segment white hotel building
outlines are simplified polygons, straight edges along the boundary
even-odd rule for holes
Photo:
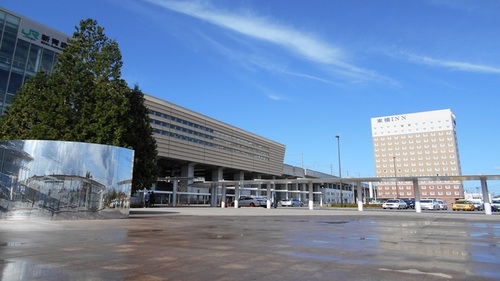
[[[456,124],[454,114],[448,109],[371,118],[372,137],[376,172],[376,177],[438,176],[446,176],[461,175],[460,161],[455,128]],[[459,181],[442,181],[436,182],[420,181],[420,198],[437,198],[442,199],[450,203],[463,196],[463,184]],[[412,182],[380,182],[377,187],[377,198],[415,198]]]

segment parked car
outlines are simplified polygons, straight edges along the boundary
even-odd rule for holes
[[[414,209],[415,207],[415,201],[412,199],[408,199],[404,200],[407,205],[407,209]]]
[[[475,209],[475,207],[472,201],[464,199],[459,199],[461,200],[457,200],[452,206],[452,210],[455,211],[463,210],[464,211],[474,211]]]
[[[386,208],[393,209],[406,209],[407,207],[407,205],[405,201],[401,199],[388,199],[387,201],[382,204],[383,209],[388,209]]]
[[[266,197],[258,196],[240,196],[238,200],[238,207],[266,207],[267,205],[267,199]]]
[[[481,200],[477,199],[474,199],[470,201],[474,204],[475,208],[475,210],[482,211],[484,210],[484,204]]]
[[[281,200],[281,206],[288,207],[293,207],[297,206],[300,207],[304,206],[304,203],[297,199],[293,198],[291,199],[287,199]]]
[[[440,209],[438,201],[435,199],[421,199],[420,201],[421,209],[424,210],[438,210]]]
[[[447,210],[448,208],[448,206],[446,202],[442,200],[438,200],[439,207],[440,207],[439,209],[443,210]]]
[[[500,199],[493,199],[491,203],[491,210],[494,212],[499,212],[500,210]]]

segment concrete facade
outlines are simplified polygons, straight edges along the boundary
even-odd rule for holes
[[[371,118],[372,136],[376,177],[440,176],[461,176],[460,160],[456,132],[456,123],[454,114],[448,109]],[[420,197],[439,198],[451,202],[463,197],[463,187],[461,181],[445,181],[429,182],[420,182]],[[412,182],[381,182],[377,187],[377,198],[415,198]]]

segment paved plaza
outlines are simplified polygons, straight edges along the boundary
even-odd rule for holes
[[[276,209],[244,208],[177,207],[167,208],[132,209],[129,219],[90,221],[24,221],[6,220],[0,221],[0,280],[234,280],[475,280],[500,280],[500,214],[487,215],[477,212],[416,212],[392,210],[367,210],[363,211],[339,209],[280,208]]]

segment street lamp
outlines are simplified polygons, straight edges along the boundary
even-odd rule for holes
[[[340,146],[340,136],[338,135],[336,135],[338,146],[338,157],[339,175],[339,180],[340,192],[340,196],[341,206],[343,206],[343,191],[342,184],[341,167],[341,163]]]

